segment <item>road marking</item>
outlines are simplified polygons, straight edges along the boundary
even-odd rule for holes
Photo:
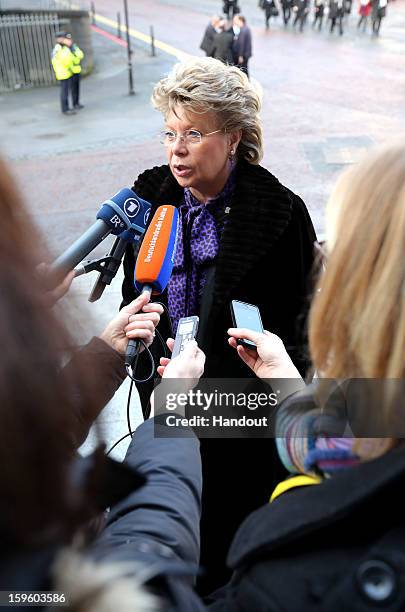
[[[127,42],[121,39],[117,36],[111,34],[94,25],[91,25],[91,29],[97,33],[111,40],[124,47],[127,47]]]
[[[166,43],[155,38],[154,42],[155,48],[159,49],[172,56],[176,57],[179,61],[183,61],[191,57],[191,55]],[[140,31],[129,28],[129,33],[131,37],[139,40],[151,46],[151,36],[144,34]],[[118,29],[118,25],[116,21],[113,20],[98,14],[95,14],[95,18],[98,22],[113,28]],[[126,34],[126,27],[121,23],[120,28],[122,33]],[[118,40],[121,40],[117,37]]]
[[[179,61],[183,61],[192,57],[192,55],[174,47],[155,38],[154,42],[155,48],[157,48],[172,56],[176,57]],[[143,42],[151,46],[151,36],[144,34],[140,31],[129,28],[129,32],[130,36]],[[119,25],[116,21],[95,13],[94,18],[101,23],[109,26],[117,30]],[[60,0],[60,4],[64,5],[71,10],[83,10],[80,6],[76,4],[68,3],[67,0]],[[120,29],[122,33],[126,34],[126,27],[121,24]],[[116,42],[121,41],[117,36],[112,39]],[[98,33],[102,34],[99,30]]]

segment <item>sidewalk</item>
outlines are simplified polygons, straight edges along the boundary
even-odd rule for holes
[[[150,98],[153,86],[175,61],[164,53],[153,59],[145,46],[134,43],[134,96],[128,96],[127,49],[94,32],[95,71],[81,82],[81,101],[86,107],[74,116],[63,116],[60,111],[58,87],[35,89],[0,95],[0,117],[1,153],[12,161],[11,166],[30,211],[41,228],[54,255],[61,253],[94,222],[96,213],[102,202],[124,186],[131,186],[137,174],[146,167],[165,162],[164,153],[157,137],[162,123],[159,114],[151,109]],[[100,331],[118,310],[121,299],[121,271],[97,303],[90,304],[87,299],[96,277],[95,272],[75,279],[71,293],[62,301],[75,325],[71,330],[81,345]],[[127,432],[126,407],[129,383],[125,382],[97,420],[108,447]],[[131,405],[131,421],[135,427],[142,419],[137,394],[134,389]],[[89,257],[102,256],[108,251],[113,240],[106,239]],[[129,443],[127,438],[111,455],[121,459]],[[83,447],[84,452],[91,450],[94,443],[93,431]],[[146,152],[144,144],[145,140],[152,142]]]

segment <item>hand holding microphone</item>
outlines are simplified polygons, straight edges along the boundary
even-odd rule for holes
[[[140,339],[148,346],[153,343],[154,335],[154,331],[160,320],[163,309],[160,304],[149,303],[149,296],[144,292],[130,304],[123,308],[106,327],[100,338],[105,341],[108,345],[119,353],[125,355],[128,343],[130,339]]]
[[[75,272],[73,271],[68,272],[63,280],[56,286],[51,282],[50,284],[50,278],[49,274],[50,266],[44,262],[37,266],[36,270],[39,280],[44,286],[44,299],[46,308],[51,308],[68,292],[75,277]]]

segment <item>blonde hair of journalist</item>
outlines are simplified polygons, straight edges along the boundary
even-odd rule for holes
[[[363,160],[340,178],[327,206],[327,229],[329,254],[326,274],[320,279],[318,291],[311,309],[309,334],[311,355],[315,366],[323,377],[334,378],[405,378],[405,144],[396,144],[377,151]]]
[[[218,115],[219,127],[227,132],[242,130],[242,136],[236,154],[239,159],[243,159],[252,164],[259,164],[263,154],[263,145],[262,126],[260,117],[261,103],[261,95],[259,91],[239,68],[229,66],[216,59],[208,58],[194,58],[175,65],[170,73],[155,86],[152,96],[152,104],[166,118],[170,112],[176,113],[176,107],[181,106],[184,110],[202,114],[211,110]]]

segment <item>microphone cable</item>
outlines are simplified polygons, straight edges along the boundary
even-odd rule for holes
[[[108,456],[123,440],[130,436],[132,437],[133,433],[135,433],[135,430],[133,430],[123,436],[113,444],[110,448],[106,453],[106,456]]]
[[[148,377],[144,379],[139,379],[135,378],[134,374],[136,371],[140,354],[138,350],[132,370],[132,374],[130,371],[130,366],[126,365],[126,372],[131,381],[127,399],[126,412],[126,417],[128,432],[113,444],[106,453],[106,457],[124,440],[129,437],[133,437],[135,430],[132,429],[130,414],[130,406],[133,388],[134,383],[141,384],[148,382],[154,375],[156,370],[156,364],[153,356],[148,346],[140,338],[139,342],[141,343],[148,354],[151,364],[151,371]],[[169,357],[169,353],[167,345],[158,329],[155,329],[156,335],[162,345],[165,357]],[[172,338],[173,336],[173,329],[169,312],[167,306],[161,302],[154,302],[161,305],[167,315],[169,326],[169,333]],[[144,419],[145,420],[145,414],[142,410]]]

